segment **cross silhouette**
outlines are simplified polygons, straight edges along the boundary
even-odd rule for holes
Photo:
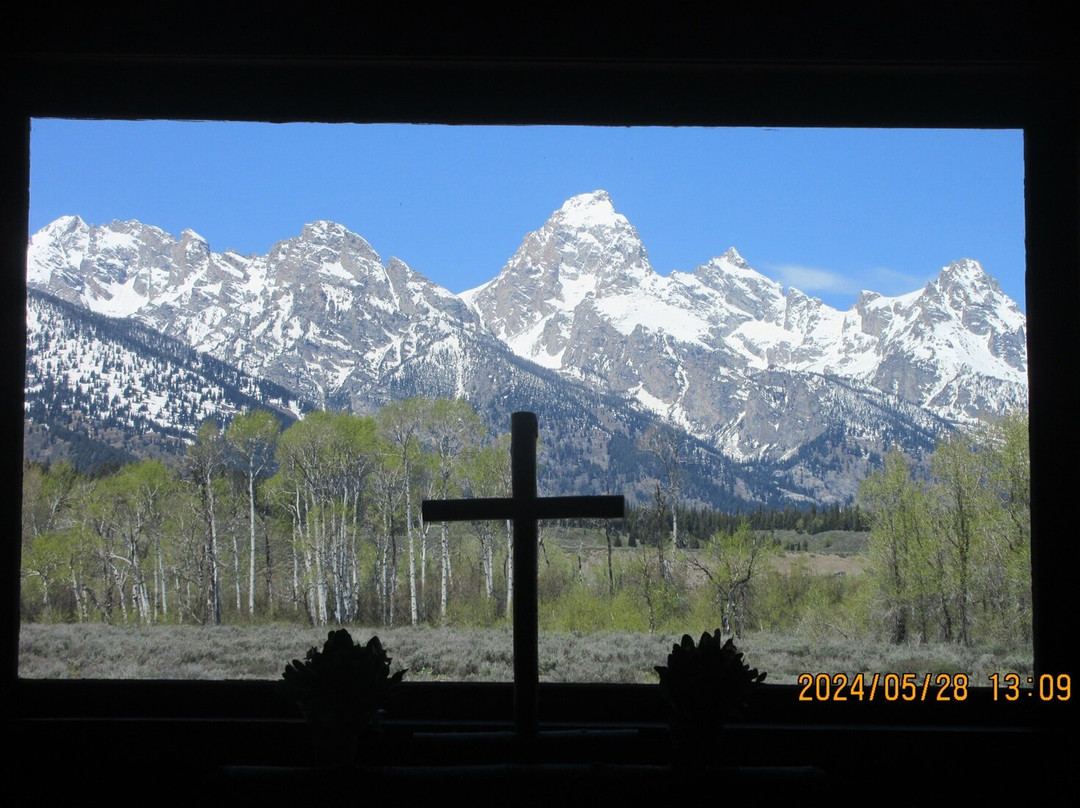
[[[538,497],[536,475],[537,416],[530,412],[515,412],[511,418],[511,477],[512,497],[453,500],[423,500],[422,513],[425,522],[456,521],[507,520],[513,521],[513,567],[514,699],[515,721],[519,737],[535,736],[538,725],[538,573],[537,548],[539,519],[577,518],[622,518],[625,512],[624,496],[588,496]]]

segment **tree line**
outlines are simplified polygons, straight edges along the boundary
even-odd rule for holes
[[[967,434],[955,433],[939,443],[930,460],[930,475],[919,475],[901,451],[890,451],[881,470],[863,481],[859,496],[871,524],[869,551],[875,590],[875,608],[892,642],[940,640],[965,644],[992,637],[1026,642],[1031,640],[1030,471],[1027,415],[1018,413]]]
[[[416,398],[388,404],[373,417],[316,411],[282,431],[275,415],[260,409],[240,414],[224,429],[212,419],[203,423],[177,469],[153,459],[130,463],[102,476],[81,475],[68,463],[25,465],[23,485],[23,610],[26,617],[149,623],[163,621],[217,624],[227,619],[303,617],[319,625],[366,620],[391,626],[404,619],[412,623],[446,618],[454,577],[464,586],[472,572],[455,569],[454,560],[476,561],[487,597],[493,596],[498,565],[506,563],[504,531],[489,525],[473,529],[478,547],[452,551],[447,530],[422,523],[418,505],[422,497],[499,496],[509,493],[508,440],[490,437],[476,412],[466,402]]]
[[[625,522],[626,543],[632,547],[641,544],[654,544],[659,533],[670,532],[673,523],[677,524],[685,547],[693,549],[704,547],[720,532],[731,535],[745,523],[753,530],[768,532],[780,530],[793,531],[797,534],[813,535],[827,531],[868,531],[871,525],[859,503],[845,504],[835,503],[819,506],[815,504],[800,508],[790,505],[780,509],[767,509],[763,507],[743,512],[718,510],[710,508],[677,506],[674,520],[670,514],[658,515],[655,507],[643,506],[628,507]]]
[[[238,415],[225,427],[207,420],[177,467],[146,459],[91,477],[65,463],[25,465],[23,485],[22,607],[24,619],[199,624],[261,620],[379,625],[430,624],[487,625],[509,618],[513,599],[510,524],[491,522],[427,525],[420,514],[420,499],[509,496],[509,435],[493,436],[466,402],[417,398],[388,404],[372,417],[316,411],[284,429],[271,413],[257,409]],[[592,549],[564,549],[540,536],[541,624],[561,630],[682,630],[688,625],[740,634],[749,629],[879,633],[893,642],[942,640],[966,644],[992,635],[1027,640],[1031,632],[1027,418],[1015,416],[966,436],[956,435],[940,443],[924,476],[897,451],[889,454],[881,471],[864,480],[858,504],[735,514],[680,506],[677,469],[658,482],[656,502],[639,505],[623,521],[578,525],[594,531]],[[870,527],[867,576],[812,575],[804,562],[778,569],[771,559],[782,547],[772,531]]]

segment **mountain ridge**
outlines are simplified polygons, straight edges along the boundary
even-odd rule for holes
[[[537,230],[527,234],[501,271],[486,283],[457,296],[393,257],[384,261],[363,237],[327,219],[306,224],[298,236],[277,242],[264,257],[215,252],[190,229],[177,238],[137,221],[93,227],[77,217],[62,217],[34,235],[28,244],[27,286],[100,313],[133,317],[149,327],[320,405],[366,412],[410,391],[470,398],[491,414],[501,412],[499,387],[528,384],[552,400],[583,401],[596,393],[646,416],[674,425],[733,467],[764,463],[776,489],[795,491],[794,496],[844,500],[855,494],[856,480],[894,440],[917,455],[934,435],[1026,404],[1026,324],[1020,311],[976,260],[952,262],[922,289],[894,298],[867,291],[844,313],[755,271],[733,246],[689,272],[655,273],[638,233],[603,190],[571,197]],[[854,459],[846,479],[813,470],[835,454]],[[760,500],[770,496],[756,484],[742,486]]]
[[[576,377],[596,379],[701,435],[726,414],[706,411],[703,417],[685,403],[702,393],[672,384],[679,377],[664,365],[695,369],[687,380],[773,369],[842,377],[888,394],[895,393],[956,424],[972,424],[983,415],[1026,404],[1026,326],[1022,313],[978,263],[967,258],[945,267],[923,290],[892,298],[867,292],[845,313],[756,272],[733,247],[689,273],[676,271],[665,277],[653,272],[635,231],[614,211],[607,193],[597,192],[573,198],[551,216],[541,229],[526,235],[518,251],[497,277],[465,295],[496,334],[519,354]],[[578,256],[602,241],[612,222],[621,227],[619,238],[608,241],[607,283],[583,274]],[[638,357],[653,357],[651,372],[627,371],[629,357],[609,361],[620,340],[639,345],[631,353]],[[513,293],[522,277],[547,280],[547,288],[530,288],[530,305],[523,307]],[[982,379],[984,391],[973,397],[957,389],[973,375]],[[631,268],[621,276],[637,283],[611,283],[610,267]],[[990,338],[989,351],[980,347],[972,334]],[[567,209],[580,213],[568,227]],[[745,446],[746,458],[758,450]],[[591,219],[579,212],[599,212]]]

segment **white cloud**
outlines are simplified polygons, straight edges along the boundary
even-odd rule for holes
[[[838,271],[794,264],[786,264],[770,267],[783,283],[810,295],[827,297],[839,295],[854,295],[863,290],[870,290],[886,296],[894,296],[916,291],[933,279],[934,275],[917,275],[896,270],[886,267],[876,267],[843,273]]]
[[[895,296],[909,293],[920,289],[935,278],[936,274],[919,275],[903,272],[885,267],[877,267],[866,271],[861,277],[864,281],[860,288],[868,289],[879,293],[885,296]]]
[[[858,285],[850,278],[840,273],[830,270],[791,264],[785,264],[773,268],[778,275],[782,283],[793,287],[807,294],[852,293],[859,291]]]

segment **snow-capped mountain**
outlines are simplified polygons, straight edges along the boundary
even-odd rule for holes
[[[331,222],[312,222],[298,237],[277,243],[266,256],[242,256],[234,252],[212,253],[204,239],[188,229],[178,240],[156,228],[136,222],[115,222],[105,227],[91,227],[75,216],[54,222],[31,239],[27,284],[104,315],[131,317],[209,354],[234,363],[244,372],[280,383],[317,402],[364,408],[370,389],[388,370],[398,369],[413,358],[460,354],[460,339],[476,329],[477,318],[457,297],[392,258],[384,265],[366,240]]]
[[[486,328],[463,301],[392,258],[384,265],[363,238],[327,221],[308,225],[298,237],[278,244],[264,257],[213,253],[199,236],[187,230],[179,239],[139,222],[116,222],[99,228],[66,216],[33,236],[28,253],[28,354],[32,356],[26,390],[28,423],[47,423],[69,433],[73,417],[95,441],[110,430],[90,424],[102,418],[132,452],[136,432],[156,433],[158,443],[195,433],[191,412],[226,419],[234,409],[187,406],[172,425],[141,417],[136,428],[126,412],[172,412],[179,389],[202,391],[206,383],[172,383],[173,371],[140,373],[141,386],[121,386],[135,398],[122,413],[103,405],[115,398],[111,376],[89,370],[98,357],[111,356],[118,348],[92,339],[71,350],[66,337],[84,317],[123,316],[107,330],[113,332],[132,322],[173,347],[233,366],[240,377],[257,377],[289,391],[295,412],[312,405],[369,412],[388,400],[416,395],[462,397],[471,401],[497,432],[505,431],[512,411],[533,408],[544,418],[546,470],[541,483],[553,490],[603,490],[611,466],[622,463],[636,475],[642,463],[636,439],[656,418],[627,408],[624,402],[518,358]],[[701,464],[712,471],[702,478],[695,496],[704,501],[725,501],[734,498],[733,471],[722,472],[719,453],[705,448]],[[46,294],[61,313],[44,319],[34,311]],[[739,489],[767,499],[769,485],[742,481]],[[610,461],[610,444],[616,434],[621,448]],[[585,443],[587,450],[567,448]]]
[[[246,408],[257,407],[273,411],[285,425],[310,406],[296,399],[291,392],[266,380],[250,377],[230,365],[200,353],[137,322],[98,315],[34,289],[28,289],[25,403],[28,451],[40,459],[71,458],[87,468],[109,460],[137,456],[176,455],[206,417],[222,422]]]
[[[658,276],[636,231],[603,190],[570,198],[539,230],[526,235],[518,251],[491,281],[458,297],[395,259],[384,261],[364,239],[336,223],[314,222],[261,257],[215,252],[192,230],[174,236],[135,221],[92,226],[73,216],[59,219],[33,236],[28,249],[28,286],[99,314],[129,318],[317,405],[367,411],[392,398],[418,394],[466,397],[502,432],[513,409],[536,409],[552,438],[553,472],[575,485],[617,468],[623,487],[643,487],[642,457],[633,447],[648,423],[662,420],[683,429],[699,468],[686,479],[700,479],[700,499],[848,498],[882,451],[897,442],[917,452],[930,446],[943,430],[1026,403],[1025,325],[1023,315],[974,260],[949,265],[927,288],[895,299],[864,292],[851,310],[841,312],[757,273],[733,248],[691,272]]]
[[[950,423],[964,424],[1026,404],[1026,318],[977,261],[965,259],[948,266],[925,289],[892,299],[865,291],[852,309],[844,313],[758,274],[733,248],[691,272],[660,276],[652,269],[639,235],[602,190],[569,199],[539,230],[529,234],[498,277],[463,295],[495,333],[520,355],[565,374],[626,395],[740,459],[785,457],[827,426],[807,422],[840,384],[847,392],[859,388],[891,396]],[[760,406],[761,391],[773,387],[785,377],[782,408]],[[805,406],[799,406],[799,387],[807,391]]]

